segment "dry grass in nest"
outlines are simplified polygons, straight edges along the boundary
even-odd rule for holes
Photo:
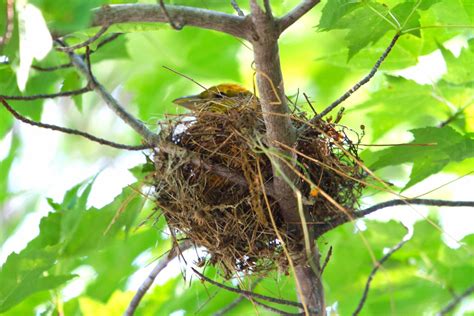
[[[236,107],[224,113],[202,112],[179,116],[167,122],[162,133],[164,143],[173,143],[187,150],[178,152],[159,150],[155,153],[155,203],[165,217],[171,231],[179,236],[190,239],[198,246],[206,248],[209,255],[206,262],[221,268],[229,278],[235,272],[264,272],[277,267],[286,271],[288,262],[274,228],[264,198],[264,191],[270,192],[272,180],[271,159],[279,159],[269,154],[265,144],[265,129],[262,114],[248,107]],[[302,134],[293,150],[298,154],[297,167],[302,176],[300,187],[311,218],[306,220],[316,225],[339,216],[347,216],[321,194],[323,190],[351,214],[359,196],[362,185],[353,179],[363,179],[363,174],[351,155],[357,155],[356,148],[334,129],[334,124],[319,121],[314,128],[309,128]],[[272,196],[268,196],[272,214],[279,232],[290,251],[300,251],[301,240],[292,240],[286,233],[287,228],[282,218],[278,204]],[[215,172],[213,165],[228,170],[229,174]],[[260,183],[262,178],[265,183],[265,187]],[[300,116],[299,121],[305,118]]]

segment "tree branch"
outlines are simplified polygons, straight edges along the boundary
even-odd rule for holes
[[[0,96],[0,101],[7,110],[18,120],[30,125],[42,128],[58,131],[67,134],[76,135],[81,136],[87,139],[97,143],[119,149],[134,150],[141,150],[146,149],[152,147],[149,145],[145,145],[133,146],[120,144],[103,139],[92,135],[88,133],[73,129],[63,127],[55,125],[38,122],[29,119],[23,116],[12,108],[6,101],[3,97]]]
[[[167,5],[166,8],[169,18],[166,15],[159,4],[155,5],[149,4],[122,4],[118,5],[107,5],[103,6],[99,9],[95,10],[92,24],[93,26],[110,25],[119,23],[136,22],[157,22],[168,23],[170,19],[182,27],[188,25],[223,32],[237,37],[246,39],[250,30],[248,21],[245,17],[232,15],[209,10],[191,7],[172,5]]]
[[[473,285],[467,289],[462,293],[458,295],[447,305],[439,312],[435,315],[439,316],[443,316],[446,315],[450,312],[464,299],[471,294],[474,293],[474,285]]]
[[[291,306],[301,308],[303,308],[303,305],[299,303],[282,299],[276,298],[271,297],[245,290],[233,288],[220,283],[213,280],[205,276],[196,270],[197,269],[192,268],[193,272],[199,276],[199,278],[211,284],[228,291],[236,293],[243,296],[261,299],[266,301],[283,305]]]
[[[381,56],[377,61],[367,76],[366,76],[345,93],[319,114],[314,117],[314,118],[309,122],[313,124],[323,117],[344,101],[352,95],[356,91],[362,86],[370,81],[370,80],[375,74],[392,49],[399,38],[401,34],[398,31],[393,38],[389,45]]]
[[[25,96],[16,96],[0,95],[0,99],[1,98],[5,100],[11,100],[32,101],[42,99],[51,99],[61,97],[75,96],[83,94],[91,91],[92,89],[90,84],[85,87],[80,89],[49,94],[40,94]]]
[[[272,159],[273,178],[273,187],[282,217],[287,224],[289,234],[300,242],[304,244],[303,234],[304,228],[299,223],[303,222],[298,211],[298,206],[295,191],[298,185],[298,177],[292,169],[293,165],[296,160],[295,155],[291,150],[284,149],[279,143],[292,148],[296,140],[296,132],[289,116],[290,112],[287,103],[280,63],[278,40],[280,33],[280,29],[278,24],[269,12],[264,12],[255,0],[250,0],[251,16],[254,32],[249,39],[253,45],[254,57],[256,69],[257,84],[266,130],[266,139],[268,146],[279,152],[281,157],[293,157],[292,161],[288,163],[280,159]],[[306,313],[325,315],[323,287],[319,277],[320,271],[314,271],[320,268],[319,259],[320,257],[318,247],[314,244],[313,227],[308,226],[310,245],[304,245],[314,252],[310,255],[304,253],[303,258],[299,258],[295,264],[294,271],[301,302]],[[304,207],[303,211],[304,217],[309,218],[308,209]]]
[[[303,0],[302,2],[291,11],[284,16],[277,20],[279,25],[279,31],[280,33],[284,32],[284,31],[298,20],[320,2],[320,0]]]
[[[132,316],[135,312],[142,299],[151,286],[158,275],[170,262],[184,251],[190,248],[193,244],[189,241],[185,241],[179,245],[172,248],[169,253],[164,259],[159,261],[155,267],[141,285],[126,310],[124,314],[126,316]]]
[[[326,224],[319,226],[317,230],[317,235],[318,237],[331,230],[345,223],[352,221],[353,219],[362,218],[374,212],[384,208],[402,205],[419,205],[436,206],[459,207],[474,207],[474,201],[454,201],[448,200],[426,199],[396,199],[380,203],[368,208],[359,211],[355,213],[352,219],[345,217],[339,217],[331,221],[331,220]]]
[[[401,248],[408,240],[402,240],[388,252],[377,262],[375,264],[368,278],[362,297],[355,311],[353,312],[353,316],[355,316],[359,314],[363,307],[366,301],[370,287],[370,285],[376,273],[385,261],[387,261],[391,255]]]
[[[61,47],[56,47],[57,50],[65,52],[71,52],[77,49],[79,49],[85,47],[89,45],[98,39],[104,34],[106,33],[109,27],[108,25],[103,25],[99,31],[91,37],[89,38],[85,41],[81,43],[71,46]]]
[[[85,76],[92,86],[93,90],[99,95],[109,108],[129,126],[142,136],[145,142],[152,145],[157,144],[160,139],[158,135],[147,128],[144,123],[140,121],[132,115],[109,93],[96,79],[81,57],[71,52],[67,52],[73,65]]]

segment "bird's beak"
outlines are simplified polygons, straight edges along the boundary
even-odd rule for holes
[[[172,101],[173,103],[184,107],[191,110],[195,110],[196,108],[196,106],[195,105],[201,101],[202,101],[199,96],[200,95],[189,95],[191,96],[186,96],[175,99]]]

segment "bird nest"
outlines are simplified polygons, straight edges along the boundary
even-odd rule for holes
[[[238,106],[223,112],[203,111],[180,115],[168,120],[162,130],[162,146],[158,146],[153,158],[155,166],[154,183],[156,205],[166,219],[173,236],[189,239],[197,246],[206,248],[208,255],[201,263],[212,264],[222,269],[227,277],[236,272],[252,273],[266,271],[278,267],[286,271],[288,264],[288,259],[284,252],[283,244],[292,252],[301,251],[301,240],[296,240],[288,231],[272,188],[273,173],[272,163],[279,159],[278,153],[269,149],[265,141],[265,126],[261,113],[250,107]],[[342,216],[351,216],[362,188],[360,181],[365,175],[357,163],[357,149],[335,124],[320,120],[303,131],[292,150],[297,160],[291,163],[300,177],[298,187],[302,195],[302,206],[310,216],[305,220],[316,228]],[[296,127],[301,127],[305,119],[302,114],[293,116]]]

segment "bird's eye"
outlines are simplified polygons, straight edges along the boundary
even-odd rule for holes
[[[215,96],[217,98],[223,98],[226,96],[222,93],[216,93]]]

